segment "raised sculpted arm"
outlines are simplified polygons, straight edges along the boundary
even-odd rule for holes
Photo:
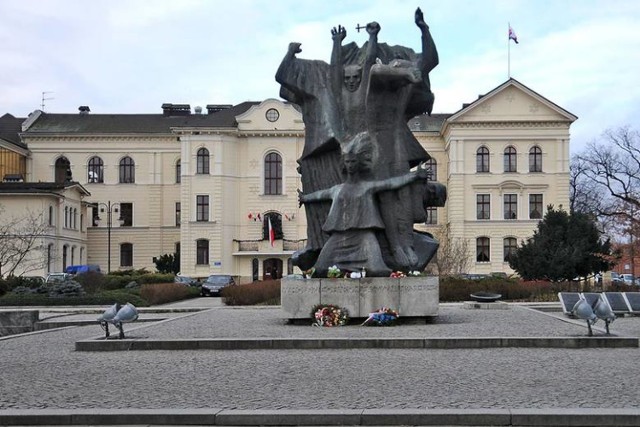
[[[342,42],[345,38],[347,33],[345,28],[338,24],[338,28],[334,27],[331,31],[333,43],[330,65],[331,81],[331,87],[335,94],[339,94],[343,83],[343,72]]]
[[[422,37],[422,56],[420,65],[420,69],[425,76],[427,74],[439,64],[439,59],[437,49],[430,33],[429,28],[424,19],[423,13],[420,8],[417,8],[415,14],[415,23],[420,28]]]

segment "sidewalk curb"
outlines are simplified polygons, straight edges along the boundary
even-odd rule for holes
[[[327,339],[307,338],[257,338],[235,339],[182,339],[160,340],[110,339],[92,339],[76,341],[75,351],[121,351],[144,350],[281,350],[325,349],[363,349],[368,348],[383,349],[474,349],[497,348],[554,348],[573,349],[596,348],[639,348],[639,338],[629,337],[486,337],[470,338],[466,337],[454,338],[403,338],[331,338]]]
[[[618,409],[601,408],[535,409],[380,409],[292,410],[228,410],[212,408],[207,409],[97,409],[0,410],[0,426],[51,425],[177,425],[274,426],[278,425],[293,426],[348,425],[354,426],[375,425],[381,426],[420,425],[430,425],[521,426],[640,426],[640,408]]]

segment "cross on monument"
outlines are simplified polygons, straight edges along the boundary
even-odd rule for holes
[[[356,27],[356,29],[358,32],[359,33],[361,29],[366,29],[366,26],[361,26],[360,27],[359,22]]]

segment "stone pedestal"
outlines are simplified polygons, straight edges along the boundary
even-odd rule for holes
[[[435,276],[430,276],[395,278],[330,279],[305,279],[300,276],[291,275],[281,279],[281,293],[282,309],[288,319],[301,319],[310,318],[312,308],[318,304],[331,304],[348,309],[350,318],[367,318],[369,314],[383,307],[397,309],[401,317],[432,317],[438,315],[439,293],[439,279]]]

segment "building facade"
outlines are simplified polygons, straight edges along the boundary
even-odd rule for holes
[[[271,98],[262,102],[247,102],[236,105],[208,105],[205,112],[197,106],[193,113],[188,105],[164,104],[162,114],[91,114],[88,107],[81,107],[79,114],[48,114],[36,111],[23,122],[20,142],[27,148],[25,178],[27,182],[76,182],[91,194],[84,198],[87,206],[86,263],[101,265],[102,271],[133,268],[154,269],[153,257],[179,252],[182,274],[200,277],[219,273],[232,274],[244,282],[296,272],[290,261],[294,251],[305,246],[306,224],[304,209],[298,207],[297,190],[300,186],[297,161],[304,147],[304,125],[300,112],[292,105]],[[427,223],[416,226],[431,232],[446,225],[454,238],[466,240],[472,249],[469,273],[511,272],[504,255],[532,234],[547,205],[569,207],[569,127],[576,117],[512,78],[454,114],[420,116],[410,120],[409,127],[433,158],[430,163],[434,179],[448,186],[447,206],[429,209]],[[269,227],[274,231],[275,240],[269,239]]]

